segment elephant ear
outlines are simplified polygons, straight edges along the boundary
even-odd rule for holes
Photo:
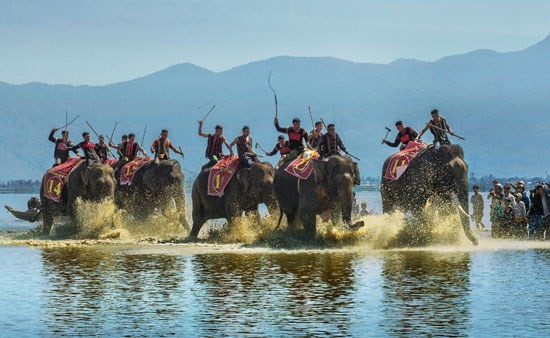
[[[246,193],[248,191],[250,184],[249,182],[250,178],[250,170],[251,169],[248,168],[244,169],[240,169],[236,174],[237,179],[242,189],[242,192]]]
[[[317,185],[322,183],[326,181],[327,179],[328,172],[327,171],[327,161],[325,160],[314,160],[313,163],[314,164],[315,182]]]
[[[359,167],[357,162],[353,161],[352,164],[352,170],[354,185],[358,186],[359,185],[361,184],[361,179],[360,174]]]
[[[85,167],[83,167],[80,172],[80,176],[83,188],[86,189],[88,188],[89,182],[89,169],[88,169]]]

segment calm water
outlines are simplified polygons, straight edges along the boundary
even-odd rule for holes
[[[220,337],[227,336],[404,336],[547,337],[550,332],[549,312],[550,246],[549,242],[496,241],[483,237],[480,246],[437,247],[414,250],[369,250],[361,246],[327,250],[282,250],[234,245],[119,244],[66,247],[36,247],[8,244],[0,245],[0,336],[163,336],[167,335]],[[0,222],[2,228],[21,228],[22,224],[1,213]],[[13,200],[26,202],[26,197],[0,196],[4,204],[20,205]],[[363,194],[359,198],[375,200],[375,195]]]

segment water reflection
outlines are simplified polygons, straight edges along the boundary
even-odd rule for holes
[[[400,336],[420,335],[449,336],[466,336],[471,322],[470,305],[470,257],[468,253],[454,253],[450,254],[423,252],[398,252],[390,254],[384,259],[382,275],[384,280],[382,285],[384,296],[382,313],[384,318],[382,325],[387,333]]]
[[[230,335],[241,335],[247,333],[272,336],[318,335],[349,336],[350,316],[353,312],[354,276],[352,266],[353,254],[311,254],[305,253],[297,255],[280,254],[270,255],[204,255],[193,258],[193,269],[197,282],[203,286],[196,295],[201,298],[202,307],[196,314],[201,335],[225,334]]]
[[[121,334],[138,335],[148,332],[175,333],[174,320],[181,311],[177,301],[185,260],[177,257],[161,255],[136,256],[122,255],[82,248],[43,250],[44,275],[48,281],[49,288],[46,292],[47,304],[49,313],[45,319],[45,323],[53,334],[87,335],[114,335]]]

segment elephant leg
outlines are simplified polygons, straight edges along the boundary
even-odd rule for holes
[[[44,209],[43,214],[43,221],[41,229],[42,235],[49,235],[51,229],[53,225],[54,219],[53,215],[52,214],[48,209]]]
[[[312,212],[304,212],[302,213],[301,214],[301,219],[305,232],[305,237],[307,240],[311,240],[315,239],[316,233],[316,214]]]
[[[196,240],[198,239],[198,235],[202,227],[206,221],[206,217],[198,217],[196,218],[194,214],[193,221],[193,226],[188,236],[188,240]]]
[[[297,217],[296,213],[292,212],[282,212],[285,214],[287,221],[287,225],[286,232],[289,234],[296,234],[298,226],[296,223],[297,219]]]
[[[185,214],[185,197],[183,193],[176,193],[174,197],[178,217],[179,221],[185,229],[189,229],[189,225]]]

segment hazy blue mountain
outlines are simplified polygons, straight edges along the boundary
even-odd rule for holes
[[[82,115],[70,129],[73,141],[79,141],[88,121],[101,133],[110,134],[116,120],[118,124],[115,140],[119,140],[121,133],[135,131],[140,142],[144,124],[148,126],[144,144],[149,147],[161,128],[170,128],[170,138],[187,152],[183,167],[189,172],[196,172],[204,160],[205,139],[196,136],[197,122],[208,109],[207,103],[214,101],[217,107],[205,123],[205,131],[210,132],[217,123],[223,123],[228,140],[238,135],[243,124],[251,125],[253,138],[267,149],[273,147],[278,133],[273,128],[274,107],[273,96],[267,85],[267,76],[272,70],[272,84],[278,94],[280,122],[284,125],[297,115],[310,130],[310,120],[306,107],[311,106],[314,118],[336,123],[337,129],[351,152],[362,159],[360,165],[363,175],[379,176],[383,160],[395,150],[380,144],[385,125],[392,128],[398,118],[419,131],[429,119],[430,109],[437,108],[446,116],[454,131],[468,139],[462,143],[472,171],[479,175],[492,173],[496,175],[544,175],[550,166],[548,153],[550,101],[550,35],[538,43],[522,51],[502,53],[484,50],[446,57],[434,62],[401,59],[386,65],[351,62],[327,57],[277,57],[244,65],[217,73],[187,63],[172,66],[162,71],[129,81],[103,86],[76,86],[33,83],[14,85],[0,82],[0,114],[4,122],[0,126],[0,154],[4,163],[0,168],[0,179],[39,178],[52,163],[53,145],[46,140],[51,128],[63,125],[67,109],[70,117]],[[424,139],[431,141],[429,132]]]

